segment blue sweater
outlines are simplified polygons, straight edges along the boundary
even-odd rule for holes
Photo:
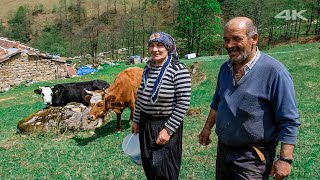
[[[290,144],[296,144],[297,140],[298,127],[301,123],[297,120],[299,116],[297,111],[295,98],[293,81],[289,73],[283,65],[273,58],[263,53],[262,52],[260,57],[256,63],[250,71],[238,81],[237,85],[233,85],[233,78],[232,73],[226,62],[221,66],[215,93],[211,104],[211,108],[217,111],[216,122],[216,133],[221,141],[226,144],[232,146],[242,146],[260,143],[267,143],[276,140]]]

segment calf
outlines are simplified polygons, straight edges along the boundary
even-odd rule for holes
[[[104,118],[108,110],[113,110],[117,115],[117,124],[116,131],[121,131],[121,117],[122,113],[125,108],[130,108],[131,111],[130,118],[132,121],[135,108],[135,102],[137,98],[137,91],[139,87],[142,78],[143,70],[142,68],[135,67],[131,67],[124,70],[118,74],[113,84],[106,90],[86,91],[89,95],[85,97],[85,101],[90,102],[91,109],[88,114],[88,119],[92,121],[96,120],[99,117]]]
[[[103,90],[109,87],[110,85],[106,81],[100,80],[93,80],[91,81],[79,82],[71,83],[59,84],[55,85],[52,87],[38,87],[40,88],[33,91],[37,94],[42,94],[43,98],[44,104],[48,105],[57,106],[64,106],[69,103],[72,102],[77,102],[81,103],[85,105],[90,105],[84,99],[86,95],[84,88],[88,90]]]

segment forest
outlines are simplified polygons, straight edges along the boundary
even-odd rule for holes
[[[269,47],[276,44],[296,41],[319,40],[320,30],[320,0],[285,0],[279,1],[273,0],[177,0],[60,0],[55,4],[51,5],[43,4],[23,4],[13,7],[11,13],[6,14],[6,18],[1,18],[0,29],[0,36],[15,40],[43,51],[69,57],[89,54],[95,58],[99,52],[107,52],[113,59],[120,58],[118,49],[124,49],[124,56],[139,55],[146,58],[147,54],[146,44],[148,37],[154,31],[164,31],[172,35],[176,40],[178,53],[182,55],[188,53],[195,53],[199,56],[209,56],[223,53],[222,40],[222,34],[223,24],[229,19],[236,16],[246,16],[253,19],[258,28],[260,37],[259,42],[259,47]]]

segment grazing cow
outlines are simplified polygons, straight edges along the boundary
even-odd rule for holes
[[[42,94],[43,98],[44,104],[48,105],[57,106],[64,106],[69,103],[72,102],[77,102],[81,103],[85,105],[90,105],[84,99],[86,95],[84,88],[90,90],[103,90],[109,87],[110,85],[106,81],[100,80],[93,80],[91,81],[81,82],[71,83],[59,84],[55,85],[52,87],[38,87],[40,88],[33,91],[37,94]]]
[[[109,109],[113,110],[117,115],[117,126],[116,131],[121,131],[121,114],[125,108],[130,108],[131,111],[130,118],[132,121],[135,107],[135,102],[137,98],[137,91],[141,81],[143,72],[142,68],[135,67],[131,67],[124,70],[118,74],[113,84],[106,90],[86,91],[89,95],[85,97],[86,101],[90,102],[91,109],[88,114],[88,120],[95,121],[99,116],[103,119]]]

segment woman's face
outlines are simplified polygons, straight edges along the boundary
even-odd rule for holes
[[[158,42],[152,42],[149,46],[149,52],[152,58],[155,62],[156,65],[162,65],[168,56],[168,52],[164,45],[162,43]]]

